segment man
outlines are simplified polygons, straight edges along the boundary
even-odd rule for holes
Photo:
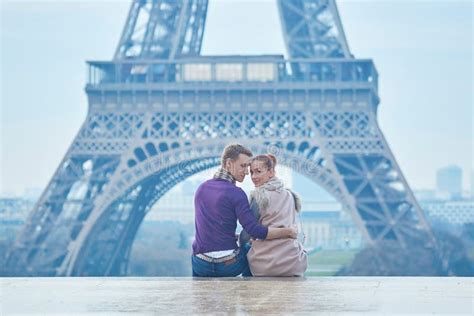
[[[239,144],[230,144],[224,149],[221,159],[221,167],[213,178],[200,185],[195,194],[195,227],[196,233],[193,248],[192,264],[193,276],[210,277],[219,277],[236,276],[242,273],[243,276],[251,276],[246,256],[250,246],[246,244],[238,247],[235,234],[238,220],[244,229],[255,239],[261,239],[296,238],[297,232],[296,228],[268,228],[259,224],[250,209],[247,197],[244,191],[235,185],[235,181],[242,182],[248,173],[249,162],[252,155],[250,150]]]

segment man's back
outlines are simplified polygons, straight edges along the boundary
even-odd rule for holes
[[[221,179],[211,179],[200,185],[195,194],[195,223],[196,231],[195,240],[193,244],[193,254],[234,249],[238,247],[236,242],[235,233],[238,219],[247,231],[256,238],[264,239],[267,234],[267,229],[258,224],[250,211],[247,198],[244,191],[228,181]]]

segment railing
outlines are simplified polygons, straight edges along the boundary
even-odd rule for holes
[[[182,60],[168,61],[144,61],[137,60],[104,62],[94,61],[88,62],[89,72],[88,84],[94,86],[104,84],[112,84],[135,83],[139,84],[162,83],[228,83],[232,82],[249,83],[257,82],[264,83],[287,82],[354,82],[367,83],[377,90],[377,81],[378,75],[372,60],[308,59],[285,60],[281,58],[249,58],[244,56],[231,58],[217,57],[206,57]]]

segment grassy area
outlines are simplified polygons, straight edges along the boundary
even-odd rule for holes
[[[315,252],[310,253],[308,257],[308,269],[304,276],[331,276],[335,274],[338,270],[347,265],[351,263],[358,250],[320,250]]]

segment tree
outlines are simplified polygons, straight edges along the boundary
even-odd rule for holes
[[[424,239],[407,238],[407,245],[403,248],[397,242],[382,241],[371,247],[367,247],[357,254],[350,266],[343,268],[336,275],[394,276],[440,276],[447,275],[474,276],[474,261],[467,254],[463,241],[459,238],[447,232],[438,230],[433,232],[437,241],[437,245],[432,245],[428,240]]]

